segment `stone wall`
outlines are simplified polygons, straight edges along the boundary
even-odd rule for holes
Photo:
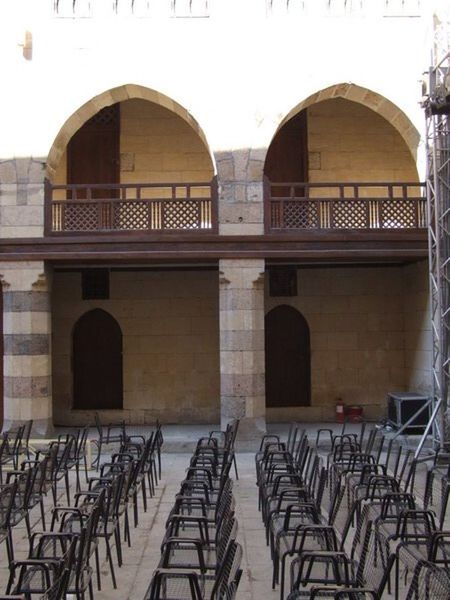
[[[43,184],[45,173],[45,159],[27,158],[13,158],[9,160],[0,160],[0,238],[39,237],[43,236],[43,227],[44,213],[43,209],[44,199],[44,189]]]
[[[241,419],[239,435],[244,438],[254,437],[265,430],[264,351],[264,261],[260,259],[221,259],[219,265],[220,303],[220,347],[221,421],[223,429],[232,419]]]
[[[36,432],[47,434],[52,426],[51,418],[52,414],[51,343],[51,274],[42,261],[15,263],[0,263],[0,283],[3,289],[3,328],[4,418],[3,425],[5,429],[16,426],[20,421],[31,419],[34,421],[33,427]]]
[[[53,277],[52,318],[53,409],[55,424],[80,423],[93,419],[88,411],[71,411],[71,333],[78,318],[93,308],[106,309],[118,322],[123,332],[124,362],[124,410],[104,413],[106,419],[123,418],[132,423],[154,422],[156,417],[165,422],[218,422],[221,411],[224,421],[234,416],[264,421],[264,367],[262,346],[262,262],[248,261],[221,261],[221,276],[215,271],[112,271],[111,276],[111,298],[103,301],[81,301],[81,276],[79,272],[56,272]],[[312,402],[309,408],[268,408],[266,416],[269,421],[285,421],[295,418],[310,421],[333,420],[336,399],[341,398],[346,405],[363,404],[365,418],[377,419],[384,415],[388,391],[430,391],[430,343],[427,298],[427,270],[424,262],[413,265],[389,267],[333,267],[300,268],[298,272],[298,297],[282,298],[265,297],[265,312],[283,303],[298,309],[307,320],[311,335]],[[40,333],[47,314],[27,314],[25,299],[16,294],[14,302],[5,294],[5,333],[22,330],[17,319],[30,318],[25,324],[29,336]],[[48,356],[38,356],[30,349],[29,356],[5,362],[6,389],[16,390],[7,377],[21,377],[19,362],[37,376],[50,375]],[[35,383],[27,412],[16,411],[15,399],[6,418],[25,418],[24,414],[37,414],[42,403]],[[46,336],[51,325],[45,325]]]
[[[271,298],[266,295],[266,312],[279,304],[287,304],[300,310],[310,326],[311,345],[312,402],[310,408],[269,408],[266,415],[269,421],[297,418],[305,420],[333,420],[336,399],[340,398],[348,405],[363,405],[365,417],[376,420],[383,415],[386,407],[386,395],[389,391],[424,390],[429,380],[427,369],[428,353],[424,351],[428,342],[426,319],[426,294],[427,278],[422,264],[406,267],[303,268],[298,270],[298,296],[289,298]],[[417,294],[417,300],[410,300],[412,294]]]
[[[174,113],[165,108],[144,100],[134,99],[121,103],[121,138],[120,142],[121,162],[121,183],[152,182],[183,182],[210,181],[213,176],[211,159],[202,141],[187,123]]]
[[[163,422],[215,423],[219,421],[220,407],[219,373],[218,271],[129,271],[112,273],[110,283],[110,300],[81,301],[81,276],[79,272],[56,272],[54,277],[53,318],[54,335],[53,352],[54,404],[55,423],[80,423],[93,418],[87,411],[71,411],[71,333],[78,318],[86,312],[97,307],[109,312],[117,321],[122,329],[123,343],[124,410],[105,413],[105,418],[123,418],[134,423],[154,422],[157,417]]]
[[[191,182],[206,182],[211,180],[214,174],[211,159],[204,144],[192,127],[176,114],[164,107],[142,99],[131,99],[120,103],[120,183]],[[67,155],[64,152],[55,174],[54,183],[66,183]]]
[[[340,98],[336,98],[316,103],[307,109],[308,123],[309,176],[311,182],[332,182],[417,181],[417,171],[415,163],[405,142],[396,129],[384,118],[372,110],[358,103]]]
[[[219,186],[219,233],[223,235],[256,235],[264,233],[263,176],[263,171],[266,149],[252,149],[248,148],[234,150],[227,152],[217,152],[215,156],[217,167]]]

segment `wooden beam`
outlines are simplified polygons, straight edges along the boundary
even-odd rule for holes
[[[151,237],[147,236],[104,236],[100,235],[63,237],[56,236],[36,238],[0,240],[0,260],[7,261],[45,260],[57,262],[64,261],[124,261],[189,260],[207,262],[222,258],[311,259],[371,259],[418,260],[427,256],[427,237],[424,231],[412,230],[375,232],[358,230],[345,232],[303,232],[299,234],[278,234],[252,236],[188,235]]]

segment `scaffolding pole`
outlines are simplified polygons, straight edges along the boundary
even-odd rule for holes
[[[429,266],[432,342],[433,414],[437,413],[432,426],[432,440],[434,450],[450,450],[450,433],[449,416],[450,400],[449,396],[450,386],[450,52],[435,66],[430,69],[429,75],[428,94],[424,104],[426,119],[427,183],[428,213]]]

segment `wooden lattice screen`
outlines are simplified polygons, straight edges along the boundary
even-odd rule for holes
[[[351,230],[358,229],[422,229],[426,227],[426,208],[425,183],[295,183],[274,183],[265,181],[266,231],[282,230],[325,229]]]
[[[51,234],[75,234],[99,232],[158,232],[203,231],[212,232],[217,230],[217,191],[216,180],[207,183],[157,184],[137,184],[53,185],[46,182],[46,233]],[[56,199],[55,196],[62,191],[68,199]]]

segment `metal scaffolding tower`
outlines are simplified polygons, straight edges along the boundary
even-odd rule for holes
[[[427,94],[424,104],[426,119],[427,181],[430,291],[431,301],[432,350],[433,395],[432,429],[434,449],[450,450],[450,315],[450,52],[435,66],[430,69]]]

